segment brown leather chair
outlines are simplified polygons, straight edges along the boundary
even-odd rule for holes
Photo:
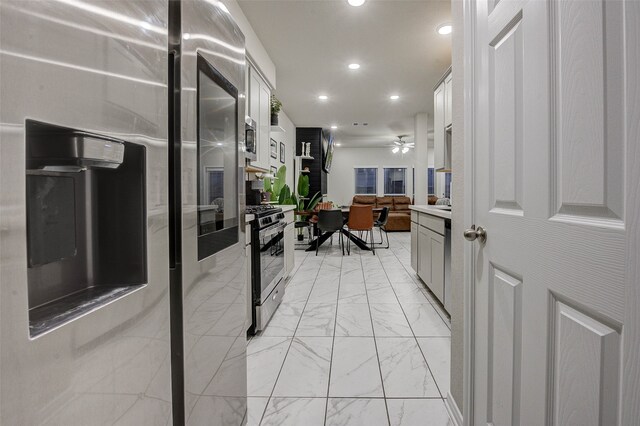
[[[348,231],[358,231],[367,232],[371,239],[370,246],[373,253],[375,255],[374,241],[373,236],[374,221],[373,216],[373,206],[369,205],[362,206],[356,205],[351,205],[349,212],[349,218],[347,224]],[[350,256],[350,237],[347,240],[347,252]],[[365,235],[365,245],[368,238]]]

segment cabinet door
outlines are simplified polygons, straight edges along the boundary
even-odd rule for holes
[[[258,157],[259,165],[268,170],[271,163],[270,152],[270,99],[271,93],[269,87],[262,80],[260,89],[259,112],[260,120],[257,125],[259,129],[258,136],[258,145],[257,149],[259,152]]]
[[[430,278],[431,280],[431,252],[430,231],[426,228],[422,226],[418,226],[418,256],[417,261],[418,271],[418,275],[429,288],[431,285]]]
[[[419,257],[418,248],[418,225],[412,221],[411,226],[411,266],[414,271],[418,272],[418,255]]]
[[[452,124],[452,76],[450,73],[445,79],[445,86],[444,90],[445,94],[445,99],[444,120],[444,128]]]
[[[259,120],[260,91],[261,82],[259,77],[253,69],[254,68],[249,67],[249,87],[248,94],[249,98],[247,103],[248,105],[248,115],[257,123]]]
[[[430,289],[439,300],[444,303],[444,262],[445,252],[444,236],[429,230],[430,240]]]
[[[441,170],[445,169],[445,123],[444,125],[445,117],[445,84],[444,82],[434,91],[434,166],[436,170]]]

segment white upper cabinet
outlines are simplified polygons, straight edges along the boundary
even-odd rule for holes
[[[249,115],[256,123],[256,139],[257,143],[256,152],[256,160],[251,162],[251,165],[265,169],[269,169],[270,115],[270,102],[271,90],[269,86],[251,65],[249,68],[249,86],[248,95]]]
[[[444,123],[445,127],[451,126],[452,122],[452,75],[453,74],[449,73],[444,82],[445,87],[444,88],[445,96]]]
[[[451,72],[447,70],[447,73],[435,90],[434,93],[434,166],[437,171],[451,171],[451,134],[452,112],[452,79]]]
[[[445,148],[444,144],[445,134],[445,84],[443,81],[436,89],[434,93],[434,166],[436,170],[441,170],[445,169]]]

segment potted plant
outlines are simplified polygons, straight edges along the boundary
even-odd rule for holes
[[[277,126],[279,121],[278,119],[278,115],[282,108],[282,103],[273,95],[271,95],[271,125]]]
[[[297,193],[297,211],[309,211],[313,210],[321,199],[320,191],[318,192],[310,199],[307,198],[309,194],[310,187],[309,182],[309,176],[305,174],[301,173],[298,178]],[[302,228],[298,228],[298,233],[297,237],[300,242],[304,239],[303,230]],[[302,219],[302,216],[299,217]]]

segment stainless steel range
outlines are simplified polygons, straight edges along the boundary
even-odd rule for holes
[[[252,325],[249,330],[251,334],[264,329],[284,297],[284,231],[287,224],[282,209],[267,205],[260,206],[248,206],[245,212],[256,216],[252,223],[252,298],[253,302]]]

